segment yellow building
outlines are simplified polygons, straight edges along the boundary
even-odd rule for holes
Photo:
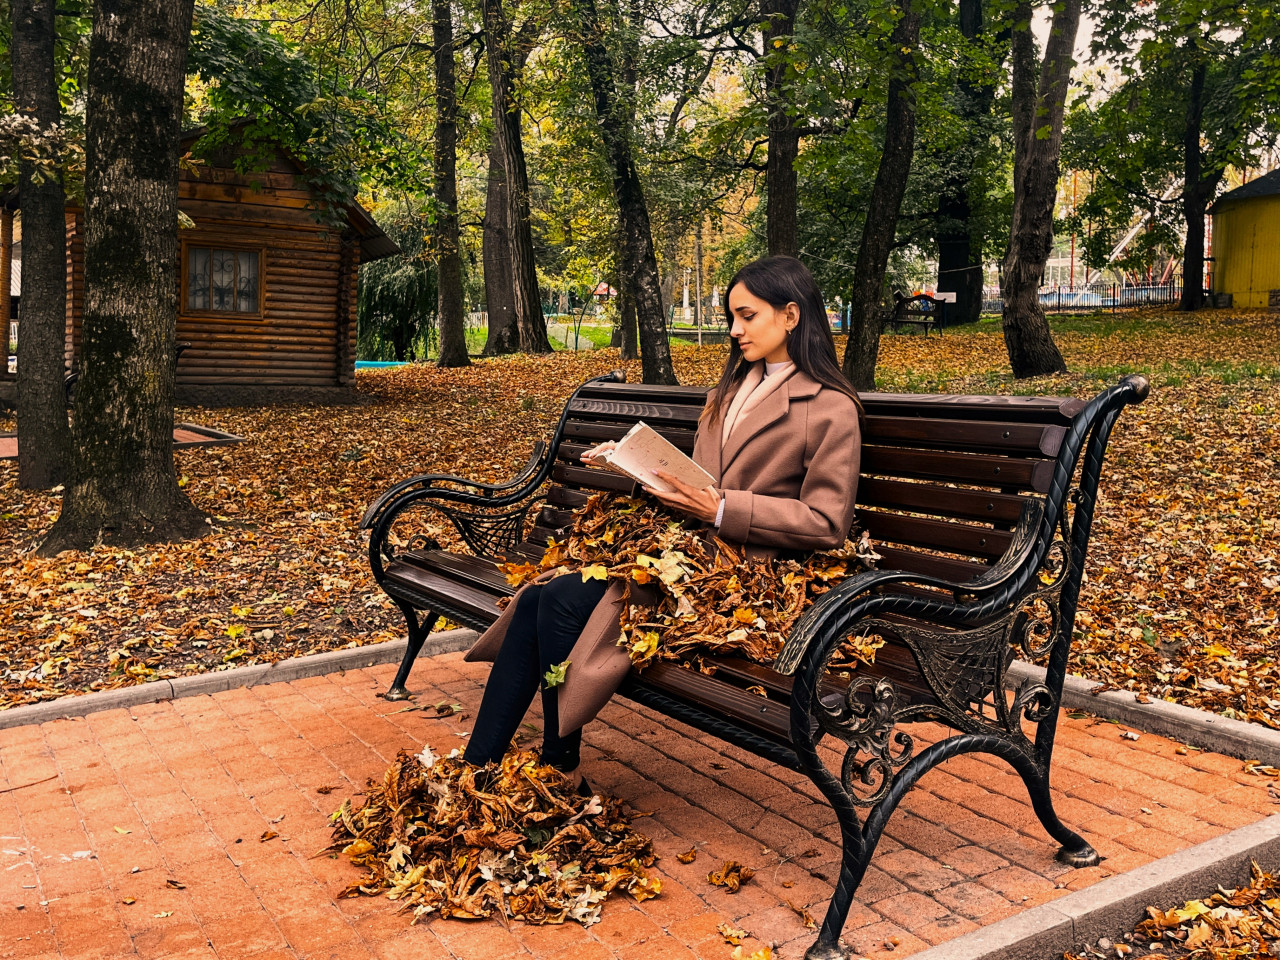
[[[1280,170],[1275,170],[1225,194],[1212,205],[1213,293],[1232,295],[1232,306],[1240,308],[1267,308],[1272,290],[1280,293]]]

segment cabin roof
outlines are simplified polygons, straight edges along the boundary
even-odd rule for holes
[[[1211,207],[1211,211],[1215,210],[1224,204],[1237,201],[1280,194],[1280,168],[1248,182],[1222,195]]]
[[[360,237],[361,263],[369,262],[402,253],[398,245],[388,237],[365,208],[354,197],[344,206],[348,221]],[[187,150],[208,131],[207,125],[184,131],[181,140],[183,151]],[[277,145],[278,153],[300,173],[306,173],[306,167],[283,146]],[[235,125],[250,123],[250,118],[245,118]]]

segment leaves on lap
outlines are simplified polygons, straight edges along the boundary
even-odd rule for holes
[[[838,550],[809,554],[803,561],[748,559],[721,540],[709,540],[703,532],[689,528],[665,508],[650,500],[603,493],[592,496],[576,515],[567,540],[550,542],[539,564],[507,563],[498,565],[513,584],[551,570],[580,573],[583,579],[610,579],[623,583],[622,640],[634,665],[641,668],[657,659],[698,662],[703,654],[739,655],[766,665],[775,659],[791,627],[811,601],[846,577],[864,570],[879,558],[866,535]],[[844,645],[834,665],[851,666],[857,659],[870,664],[880,643],[864,640]],[[631,589],[632,584],[649,585],[656,594],[657,606],[645,605]]]

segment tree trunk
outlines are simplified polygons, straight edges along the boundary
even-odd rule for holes
[[[577,0],[574,4],[585,61],[592,88],[596,113],[612,174],[612,185],[619,212],[620,249],[619,272],[623,287],[632,301],[636,313],[644,384],[677,384],[662,309],[662,297],[647,205],[633,156],[624,104],[620,103],[614,79],[615,71],[609,54],[602,41],[602,30],[594,0]]]
[[[850,330],[843,363],[844,374],[858,390],[874,390],[881,324],[880,309],[888,260],[896,235],[896,226],[913,158],[916,115],[915,95],[912,89],[918,74],[915,48],[919,38],[921,15],[915,0],[906,0],[901,4],[902,14],[890,37],[890,76],[886,108],[885,142],[876,178],[868,205],[850,293]]]
[[[66,412],[64,356],[66,321],[66,274],[67,268],[64,190],[60,174],[43,176],[27,161],[20,162],[19,185],[23,232],[23,295],[20,303],[17,382],[18,482],[22,489],[50,489],[68,478],[70,463],[70,434]],[[55,0],[13,0],[12,76],[16,112],[33,117],[43,132],[61,121],[55,61]],[[7,338],[9,315],[7,310],[2,318]]]
[[[481,0],[495,123],[494,135],[501,153],[505,184],[506,201],[503,218],[509,244],[511,278],[511,304],[521,352],[530,353],[550,353],[551,349],[542,312],[536,274],[530,223],[531,219],[527,170],[523,148],[520,112],[512,90],[513,73],[518,69],[510,43],[511,30],[500,0]]]
[[[622,360],[633,360],[640,357],[638,338],[638,329],[637,314],[634,301],[627,292],[626,285],[620,282],[619,293],[619,343]]]
[[[500,116],[495,106],[493,113],[495,130],[488,153],[488,169],[483,236],[484,280],[488,328],[483,356],[491,356],[514,353],[519,349],[519,336],[515,321],[511,264],[510,238],[506,225],[506,182],[497,130],[500,123]]]
[[[768,140],[766,187],[767,246],[770,255],[798,256],[799,248],[797,218],[797,176],[794,165],[798,156],[799,136],[794,117],[788,109],[791,101],[785,87],[794,74],[787,48],[793,34],[800,0],[763,0],[761,11],[764,21],[762,29],[764,56],[768,64],[765,74]]]
[[[952,167],[953,171],[940,186],[938,207],[939,233],[939,258],[937,288],[939,292],[954,292],[957,300],[947,308],[948,320],[953,323],[971,323],[979,321],[983,299],[983,275],[984,239],[980,227],[972,218],[974,163],[982,153],[989,136],[986,121],[993,108],[996,89],[995,82],[976,82],[963,74],[956,87],[956,120],[966,135],[963,149],[967,162]],[[961,35],[971,43],[984,33],[982,0],[959,0],[959,26]]]
[[[439,367],[463,367],[469,365],[465,326],[457,202],[457,108],[451,0],[433,0],[433,42],[435,59],[437,116],[434,143],[436,225],[435,230],[440,348],[438,362]]]
[[[47,556],[69,548],[87,549],[100,540],[123,544],[197,535],[206,528],[203,517],[178,486],[173,453],[174,350],[179,274],[178,211],[178,154],[186,61],[194,0],[99,0],[94,4],[87,102],[85,203],[85,297],[82,339],[82,373],[77,385],[74,415],[74,478],[64,498],[61,514],[40,551]]]
[[[1005,259],[1002,280],[1004,337],[1014,377],[1018,379],[1066,371],[1066,365],[1052,337],[1038,294],[1053,239],[1053,214],[1057,196],[1064,107],[1074,60],[1073,53],[1081,11],[1081,0],[1063,0],[1054,13],[1037,84],[1035,80],[1036,58],[1030,27],[1030,5],[1022,4],[1015,10],[1012,44],[1012,85],[1015,150],[1014,204],[1009,249]]]
[[[1183,287],[1180,308],[1187,311],[1199,310],[1203,305],[1203,286],[1205,255],[1205,231],[1204,220],[1208,202],[1213,190],[1206,190],[1202,175],[1203,157],[1201,139],[1207,66],[1202,61],[1194,66],[1188,99],[1184,140],[1184,177],[1183,208],[1186,225],[1186,237],[1184,245]]]

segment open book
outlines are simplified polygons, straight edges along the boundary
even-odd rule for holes
[[[632,478],[644,485],[663,492],[672,492],[675,488],[652,473],[654,469],[664,470],[698,490],[714,484],[714,478],[696,463],[641,420],[618,443],[614,449],[591,460],[594,465],[602,466]]]

